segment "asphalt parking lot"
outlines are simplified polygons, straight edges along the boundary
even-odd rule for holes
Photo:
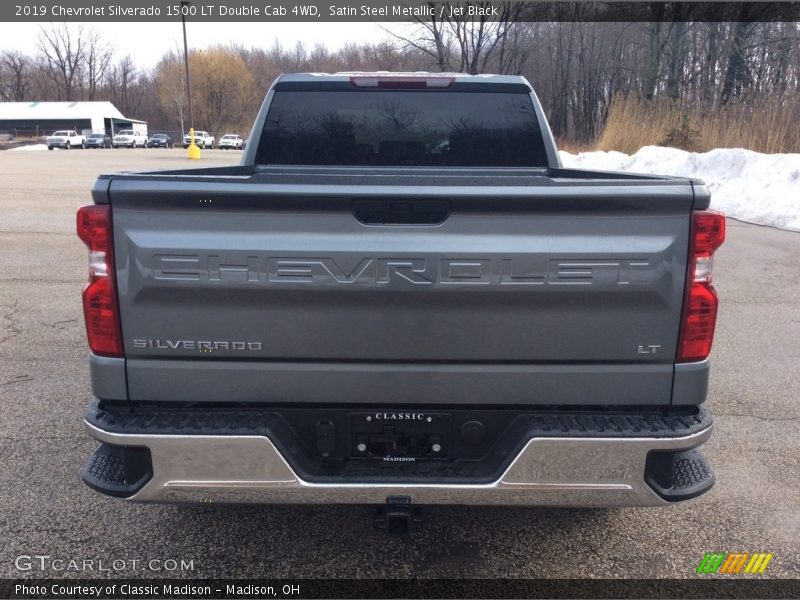
[[[15,568],[15,556],[37,554],[66,559],[193,560],[192,572],[154,572],[125,568],[114,573],[123,576],[266,577],[566,577],[691,577],[706,551],[775,552],[766,576],[800,578],[800,234],[729,221],[728,240],[718,253],[714,279],[722,300],[714,352],[709,402],[716,416],[715,433],[705,448],[718,477],[714,490],[699,499],[666,509],[591,510],[435,507],[428,510],[426,527],[410,539],[388,538],[372,529],[369,507],[184,506],[130,504],[94,493],[79,480],[80,467],[96,446],[83,432],[82,415],[90,394],[87,356],[80,298],[87,271],[85,249],[74,233],[75,208],[90,201],[89,189],[99,172],[238,163],[241,152],[204,150],[201,161],[190,163],[181,149],[60,151],[62,152],[0,152],[0,540],[0,577],[102,576],[106,573],[57,572],[50,569],[21,572]]]

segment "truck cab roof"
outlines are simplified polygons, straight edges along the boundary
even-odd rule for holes
[[[525,77],[513,75],[484,74],[474,75],[462,73],[417,71],[411,72],[377,71],[346,71],[333,73],[316,73],[312,72],[283,74],[279,75],[275,82],[309,82],[347,82],[356,79],[413,79],[441,79],[446,78],[459,83],[514,84],[522,84],[531,89],[530,84]]]

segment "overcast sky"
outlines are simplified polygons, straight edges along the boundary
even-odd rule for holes
[[[271,48],[276,38],[287,48],[292,48],[298,40],[310,48],[321,42],[331,49],[337,49],[348,42],[375,42],[391,38],[377,23],[240,23],[187,23],[187,35],[190,48],[201,48],[218,44],[239,43],[247,47]],[[182,46],[182,35],[180,23],[155,22],[151,23],[88,23],[84,25],[102,33],[106,40],[116,46],[115,56],[120,57],[130,53],[138,67],[151,68],[166,51]],[[38,35],[41,27],[49,24],[25,23],[0,23],[0,50],[16,50],[29,54],[36,53]]]

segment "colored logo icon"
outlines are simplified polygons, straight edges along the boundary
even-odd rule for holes
[[[732,553],[718,552],[716,553],[706,553],[696,570],[698,574],[760,574],[764,572],[775,554],[771,553]]]

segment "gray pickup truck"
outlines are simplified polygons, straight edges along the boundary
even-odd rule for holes
[[[85,414],[87,432],[101,444],[84,469],[83,480],[99,492],[136,501],[358,503],[388,506],[388,529],[402,531],[414,518],[416,505],[448,503],[593,506],[664,505],[703,494],[715,480],[698,447],[711,435],[712,417],[704,405],[718,301],[711,281],[714,250],[724,241],[725,218],[709,209],[709,191],[700,180],[564,169],[541,107],[528,82],[521,77],[441,74],[344,73],[283,75],[269,89],[239,166],[102,175],[93,186],[93,204],[78,211],[78,234],[90,249],[90,280],[83,297],[89,343],[93,398]]]

